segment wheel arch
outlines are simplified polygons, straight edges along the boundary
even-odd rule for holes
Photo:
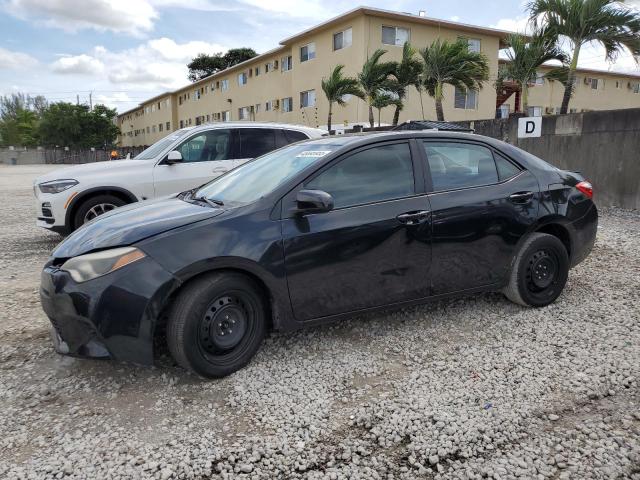
[[[73,219],[79,207],[87,200],[98,195],[110,194],[118,197],[127,203],[137,202],[138,198],[130,191],[124,188],[115,186],[101,186],[97,187],[91,188],[81,192],[73,198],[67,209],[65,216],[65,225],[72,229],[73,227]]]
[[[267,303],[268,331],[277,330],[289,330],[297,328],[291,323],[290,305],[288,301],[288,292],[283,292],[276,279],[270,277],[254,262],[244,259],[226,257],[215,262],[217,263],[201,262],[191,267],[186,271],[176,273],[179,283],[168,296],[156,320],[153,333],[154,345],[158,346],[160,338],[164,334],[169,311],[176,297],[187,285],[203,276],[220,272],[234,272],[245,276],[255,282],[263,293]]]

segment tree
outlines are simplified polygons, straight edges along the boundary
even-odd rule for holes
[[[345,105],[344,97],[347,95],[352,95],[362,99],[366,96],[359,86],[358,80],[350,77],[344,77],[342,74],[343,65],[337,65],[333,69],[328,78],[323,78],[321,82],[321,86],[326,96],[329,103],[329,107],[327,123],[328,127],[328,132],[331,133],[332,121],[332,114],[333,104],[336,103],[341,106]]]
[[[396,102],[396,106],[392,123],[394,126],[398,124],[400,110],[407,93],[407,89],[411,86],[415,87],[420,92],[421,87],[420,76],[422,72],[422,63],[416,56],[417,51],[406,41],[403,46],[402,58],[400,62],[396,62],[392,73],[393,81],[391,85],[391,90],[397,95],[399,102]]]
[[[613,60],[625,49],[631,52],[636,58],[640,53],[640,12],[621,6],[622,2],[614,0],[534,0],[529,3],[528,8],[532,22],[536,25],[543,25],[552,35],[563,36],[569,39],[572,51],[560,114],[566,114],[575,84],[575,75],[581,48],[584,44],[592,42],[599,43],[605,48],[607,60]]]
[[[503,82],[508,79],[516,83],[521,92],[522,112],[527,113],[529,84],[534,81],[539,67],[548,61],[557,60],[563,63],[567,61],[567,56],[558,45],[557,38],[544,30],[536,30],[530,38],[519,34],[510,34],[506,39],[507,49],[506,54],[508,62],[500,66],[498,77],[495,88],[500,89]]]
[[[369,106],[369,119],[370,127],[374,128],[374,120],[372,102],[376,95],[382,90],[388,89],[392,86],[389,77],[393,72],[395,68],[395,62],[380,62],[380,59],[387,51],[382,49],[377,49],[364,63],[361,71],[358,75],[358,81],[365,95],[365,99]]]
[[[381,125],[381,110],[389,106],[395,105],[398,112],[404,107],[401,101],[395,94],[379,90],[373,97],[371,104],[372,107],[378,110],[378,127],[382,126]]]
[[[101,147],[112,145],[120,131],[113,121],[117,114],[116,109],[110,109],[103,105],[96,105],[92,111],[87,105],[79,105],[63,102],[59,102],[50,105],[43,114],[39,126],[39,136],[43,144],[50,146],[66,146],[78,148]]]
[[[37,128],[38,122],[42,108],[46,108],[46,101],[43,96],[31,97],[22,93],[17,93],[9,96],[0,97],[0,144],[6,145],[23,146],[35,146],[37,143]]]
[[[244,48],[231,49],[224,54],[220,53],[216,53],[212,55],[201,53],[196,56],[187,66],[189,70],[188,77],[190,81],[194,82],[230,67],[255,57],[257,54],[252,48]]]
[[[423,81],[428,94],[435,98],[437,119],[444,122],[444,115],[442,103],[444,96],[444,85],[448,84],[463,91],[482,89],[483,83],[489,79],[489,69],[487,57],[481,53],[469,51],[468,41],[461,39],[452,44],[445,40],[437,39],[429,47],[419,50],[424,62]]]

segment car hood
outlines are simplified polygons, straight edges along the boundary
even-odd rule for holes
[[[34,184],[38,184],[53,180],[66,179],[72,179],[81,180],[87,177],[95,178],[95,175],[108,172],[116,171],[120,169],[125,170],[131,169],[131,167],[139,167],[149,160],[114,160],[112,161],[104,161],[77,165],[59,168],[38,177],[34,180]]]
[[[225,210],[186,202],[174,197],[167,199],[136,203],[116,209],[99,217],[83,226],[68,237],[56,247],[52,254],[53,258],[68,258],[103,249],[129,245],[147,238],[175,228],[217,216]]]

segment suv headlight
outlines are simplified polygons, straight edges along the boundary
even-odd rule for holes
[[[121,247],[88,254],[75,257],[68,260],[59,268],[69,273],[75,282],[81,283],[108,274],[145,257],[145,253],[135,247]]]
[[[59,193],[72,187],[78,184],[78,181],[71,179],[62,179],[60,180],[55,180],[42,183],[38,185],[39,188],[42,193]]]

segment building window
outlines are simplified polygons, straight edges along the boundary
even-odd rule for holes
[[[300,48],[300,61],[301,63],[315,58],[316,51],[315,50],[315,43],[310,43]]]
[[[630,87],[633,93],[636,94],[640,93],[640,83],[634,83],[633,85],[632,83]]]
[[[544,84],[544,74],[540,72],[536,72],[534,76],[533,74],[532,77],[529,83],[533,85],[540,86]]]
[[[538,117],[542,116],[542,107],[538,106],[529,106],[527,110],[527,113],[529,117]]]
[[[163,132],[163,125],[161,122],[158,126],[158,130],[159,132]]]
[[[227,122],[231,120],[230,111],[223,111],[222,114],[222,121]]]
[[[259,103],[255,105],[255,113],[260,113],[261,107],[261,103],[260,105]]]
[[[259,76],[260,74],[260,67],[258,66],[259,67],[255,67],[255,76]]]
[[[228,79],[226,79],[221,81],[221,90],[224,91],[228,90],[229,88],[229,83]]]
[[[285,112],[290,112],[293,110],[293,106],[292,97],[282,98],[282,111]]]
[[[292,69],[292,56],[286,56],[282,58],[282,71],[288,71]]]
[[[335,33],[333,36],[333,47],[334,51],[346,48],[352,45],[352,28],[349,28],[341,32]]]
[[[155,135],[156,131],[156,125],[153,125],[152,128],[152,133],[154,133]]]
[[[238,85],[242,86],[247,84],[247,73],[245,72],[238,74],[237,81],[238,79]]]
[[[242,107],[238,109],[238,119],[241,120],[247,120],[249,117],[249,108],[247,107]]]
[[[272,61],[265,64],[265,73],[268,73],[274,70],[274,62]]]
[[[310,91],[305,91],[300,93],[300,102],[301,108],[310,107],[311,107],[315,106],[316,102],[316,97],[315,90],[308,90]]]
[[[410,30],[406,28],[401,27],[389,26],[382,26],[382,43],[388,45],[403,46],[406,41],[407,43],[410,39]]]
[[[265,103],[265,111],[271,111],[273,107],[273,102],[274,101],[270,100]]]
[[[479,39],[469,38],[463,37],[459,37],[458,36],[459,40],[466,41],[468,45],[468,50],[469,52],[480,53],[481,51],[481,40]]]
[[[473,90],[463,90],[456,87],[455,94],[454,107],[458,109],[477,109],[477,92]]]
[[[170,131],[171,127],[170,125],[172,124],[170,122],[166,122],[166,131]]]
[[[184,122],[185,121],[181,120],[179,122],[179,127],[181,130],[184,126]]]
[[[148,125],[146,128],[146,133],[149,134],[150,132],[150,128]]]

